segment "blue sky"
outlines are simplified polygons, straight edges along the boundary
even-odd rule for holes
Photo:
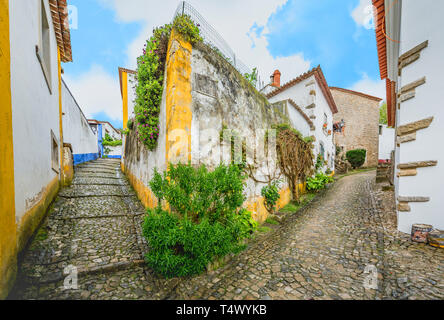
[[[204,0],[189,0],[194,7],[214,26],[247,65],[259,68],[262,79],[266,79],[277,68],[281,70],[283,81],[287,81],[320,64],[330,85],[362,91],[371,94],[382,96],[384,85],[379,79],[377,54],[374,30],[367,26],[370,0]],[[153,27],[170,21],[179,0],[88,0],[68,0],[69,4],[77,7],[78,17],[78,28],[71,30],[74,63],[64,64],[64,77],[87,116],[111,122],[115,127],[122,127],[121,101],[117,68],[122,67],[133,68],[145,40],[149,37]]]

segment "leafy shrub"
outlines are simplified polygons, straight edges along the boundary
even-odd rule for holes
[[[102,143],[103,146],[109,146],[111,147],[118,146],[122,145],[122,140],[115,140],[107,133],[106,133]],[[106,149],[110,150],[107,148],[106,148]]]
[[[127,123],[127,127],[129,130],[133,130],[134,128],[134,121],[131,119],[129,119]]]
[[[366,157],[366,150],[364,149],[358,149],[349,151],[346,153],[346,157],[348,161],[352,166],[355,169],[360,167],[364,164]]]
[[[263,187],[261,191],[261,194],[264,198],[264,203],[267,210],[270,214],[273,214],[276,206],[277,201],[279,200],[280,196],[279,190],[275,182],[271,184]]]
[[[317,157],[315,166],[315,170],[317,171],[323,167],[324,165],[324,160],[322,155],[320,154],[318,154]]]
[[[210,172],[203,166],[196,169],[189,165],[180,164],[176,166],[170,165],[168,171],[161,174],[155,170],[154,177],[150,182],[150,187],[159,201],[159,207],[155,210],[151,210],[146,218],[143,229],[151,250],[146,254],[146,261],[153,269],[166,277],[183,276],[198,274],[205,270],[208,263],[231,252],[237,252],[242,248],[241,240],[251,236],[258,224],[251,218],[251,213],[241,207],[245,199],[243,192],[245,178],[241,170],[236,166],[232,165],[228,166],[222,165]],[[171,212],[163,211],[160,206],[161,201],[167,201]]]
[[[135,109],[137,128],[139,140],[151,150],[156,149],[160,129],[159,116],[163,87],[164,74],[168,44],[172,29],[174,29],[186,40],[192,43],[202,41],[199,28],[194,23],[188,15],[182,15],[176,17],[172,24],[167,24],[154,30],[153,35],[146,43],[142,54],[138,59],[137,77],[138,83],[136,89]]]
[[[317,173],[314,178],[308,178],[307,181],[307,190],[310,191],[314,191],[316,192],[325,188],[326,185],[333,182],[334,180],[333,178],[325,174],[321,173]]]
[[[244,76],[251,85],[255,87],[257,83],[257,77],[258,75],[257,68],[253,68],[252,73],[245,73]]]

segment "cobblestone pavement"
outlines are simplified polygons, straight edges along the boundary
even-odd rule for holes
[[[145,211],[120,169],[120,160],[103,159],[77,166],[72,186],[61,191],[42,226],[23,257],[16,286],[10,298],[21,299],[152,299],[161,298],[164,287],[169,283],[152,274],[143,261],[143,255],[147,250],[146,244],[141,235],[141,227]],[[77,268],[78,286],[77,290],[65,290],[64,284],[69,271],[69,265]]]
[[[392,228],[394,211],[389,207],[382,210],[383,201],[386,196],[381,192],[374,192],[375,171],[372,172],[345,177],[301,212],[290,216],[275,230],[264,236],[225,267],[216,271],[209,275],[204,275],[180,283],[170,298],[175,299],[350,299],[444,299],[444,251],[422,244],[412,243],[407,235],[399,233]],[[365,289],[363,283],[370,274],[364,272],[367,265],[375,265],[378,270],[378,290]]]
[[[444,250],[410,242],[409,236],[395,232],[393,221],[394,209],[386,192],[374,191],[375,172],[344,177],[300,212],[290,215],[270,232],[258,235],[246,249],[223,267],[213,272],[189,279],[162,280],[144,265],[142,252],[147,250],[146,244],[140,235],[144,209],[120,172],[118,160],[100,160],[77,167],[73,186],[61,192],[50,213],[24,257],[17,285],[11,298],[26,299],[444,299]],[[79,287],[75,290],[64,290],[64,268],[70,265],[77,266]],[[375,265],[378,270],[378,290],[365,289],[363,283],[368,275],[364,271],[367,265]]]

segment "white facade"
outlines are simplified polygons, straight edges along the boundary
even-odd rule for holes
[[[444,135],[444,110],[441,105],[444,98],[444,82],[441,77],[444,69],[444,38],[442,34],[442,15],[444,11],[444,2],[432,0],[412,1],[404,1],[393,8],[386,25],[387,29],[392,31],[393,38],[400,43],[387,40],[387,55],[388,75],[389,79],[397,83],[397,92],[401,94],[398,100],[399,106],[396,110],[396,124],[399,136],[396,151],[395,187],[398,203],[398,229],[403,232],[410,233],[412,224],[420,223],[433,225],[434,228],[444,229],[444,199],[442,195],[444,172],[444,150],[440,146],[441,139]],[[407,127],[414,128],[412,132],[407,135],[401,134]],[[418,120],[433,119],[424,125],[418,124]],[[385,1],[386,12],[390,7],[390,1]],[[403,69],[398,71],[398,59]],[[408,169],[405,164],[410,164]]]
[[[319,84],[314,75],[313,75],[270,98],[269,101],[273,103],[284,100],[290,99],[294,101],[313,122],[315,130],[311,130],[307,121],[296,109],[289,107],[289,117],[293,126],[305,136],[312,136],[316,137],[314,153],[316,159],[323,147],[324,153],[324,159],[328,162],[324,169],[330,168],[334,172],[334,163],[336,151],[333,139],[333,113],[325,97]],[[324,123],[328,126],[324,129]]]
[[[395,149],[395,134],[396,130],[394,128],[390,128],[386,125],[380,125],[379,128],[379,154],[378,159],[381,160],[390,160],[391,158],[391,154]]]
[[[16,219],[18,226],[25,213],[39,203],[47,188],[60,174],[60,158],[55,169],[52,163],[53,136],[56,143],[56,149],[60,148],[59,90],[58,75],[58,55],[57,44],[48,1],[34,0],[20,1],[9,1],[10,17],[11,85],[13,129],[14,163]],[[46,16],[48,31],[46,42],[41,36],[42,16]],[[36,53],[36,45],[40,47],[39,52],[45,52],[48,59],[42,57],[45,62],[46,75]]]
[[[98,140],[96,135],[91,128],[87,120],[75,99],[64,82],[62,82],[62,95],[63,117],[63,130],[64,142],[71,144],[73,153],[74,163],[76,165],[88,161],[97,159],[98,155]]]

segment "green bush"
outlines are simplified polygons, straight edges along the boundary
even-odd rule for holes
[[[349,151],[346,153],[346,157],[348,161],[352,166],[355,169],[360,167],[364,164],[366,157],[366,150],[364,149],[358,149]]]
[[[122,144],[122,140],[115,140],[107,133],[106,133],[102,143],[103,146],[111,146],[109,147],[121,146]],[[106,148],[106,149],[110,150],[107,148]]]
[[[325,188],[326,185],[333,182],[334,180],[333,178],[328,175],[322,173],[318,173],[312,178],[308,178],[307,181],[307,190],[316,192]]]
[[[258,225],[251,217],[251,213],[241,207],[245,199],[243,191],[245,177],[237,166],[226,166],[222,165],[210,172],[203,166],[196,169],[189,165],[180,164],[176,166],[170,165],[168,171],[161,174],[155,170],[154,177],[150,182],[150,187],[160,202],[164,199],[169,205],[171,212],[164,211],[159,207],[155,210],[150,210],[143,227],[143,232],[151,249],[146,255],[146,262],[157,272],[167,277],[195,275],[203,272],[209,263],[229,253],[235,253],[242,249],[242,240],[250,236]]]
[[[261,194],[264,198],[264,203],[267,210],[271,215],[272,213],[273,215],[276,204],[280,197],[280,195],[278,187],[275,182],[271,184],[263,187],[261,191]]]

